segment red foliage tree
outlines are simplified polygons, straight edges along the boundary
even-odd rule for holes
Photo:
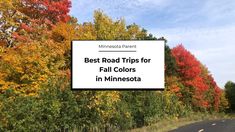
[[[0,18],[1,23],[0,34],[1,34],[0,39],[1,43],[5,43],[4,46],[8,47],[12,47],[16,45],[16,41],[21,41],[22,39],[25,43],[25,39],[21,36],[27,36],[28,40],[32,38],[39,37],[44,33],[39,33],[38,29],[39,30],[45,31],[47,30],[51,30],[54,25],[59,22],[63,22],[65,23],[69,21],[70,19],[69,13],[71,5],[71,1],[69,0],[1,0],[0,3],[0,11],[1,9]],[[29,33],[31,38],[26,34]]]
[[[71,1],[69,0],[22,0],[21,5],[20,11],[31,18],[32,19],[39,19],[45,21],[45,20],[49,20],[53,23],[62,22],[66,22],[68,21],[70,17],[68,13],[69,13],[71,5]]]
[[[219,99],[219,94],[218,87],[214,81],[212,76],[211,76],[206,68],[187,50],[181,45],[179,45],[172,49],[172,54],[175,58],[177,66],[177,71],[181,79],[182,83],[185,87],[182,92],[185,93],[183,98],[187,98],[191,100],[188,102],[192,102],[193,106],[200,108],[208,108],[214,106],[217,108]],[[211,94],[214,98],[212,99],[208,98]],[[191,97],[186,97],[186,96],[190,96]]]

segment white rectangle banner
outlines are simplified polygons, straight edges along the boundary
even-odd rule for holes
[[[72,89],[118,89],[164,89],[164,48],[165,42],[160,40],[150,40],[146,41],[72,41]]]

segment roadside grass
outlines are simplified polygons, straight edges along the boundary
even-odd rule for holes
[[[174,118],[164,119],[156,123],[149,126],[147,126],[140,128],[133,129],[128,131],[129,132],[167,132],[189,124],[201,121],[209,120],[224,119],[228,119],[235,118],[235,114],[216,113],[208,114],[210,113],[208,113],[194,113],[189,116],[184,118]]]
[[[228,113],[227,116],[229,116],[231,118],[235,118],[235,112],[230,112],[232,113]]]

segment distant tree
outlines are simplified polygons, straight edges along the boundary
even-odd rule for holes
[[[228,81],[225,85],[225,92],[227,99],[228,99],[231,110],[233,110],[234,112],[235,108],[235,83],[231,81]]]

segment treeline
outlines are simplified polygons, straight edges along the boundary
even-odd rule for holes
[[[94,11],[94,21],[78,24],[77,19],[68,15],[72,3],[68,0],[59,0],[53,1],[43,0],[39,1],[31,0],[1,0],[0,5],[0,94],[0,131],[61,131],[78,129],[82,131],[95,131],[102,130],[104,131],[125,130],[155,123],[166,118],[176,118],[185,117],[196,112],[222,112],[228,107],[228,103],[224,93],[216,84],[216,83],[206,67],[181,45],[171,49],[166,44],[165,49],[165,74],[166,72],[165,85],[166,89],[163,91],[95,91],[83,90],[74,92],[70,90],[70,79],[71,53],[70,44],[73,39],[80,40],[148,40],[165,39],[155,37],[144,29],[135,24],[126,25],[124,19],[113,20],[101,11]]]

